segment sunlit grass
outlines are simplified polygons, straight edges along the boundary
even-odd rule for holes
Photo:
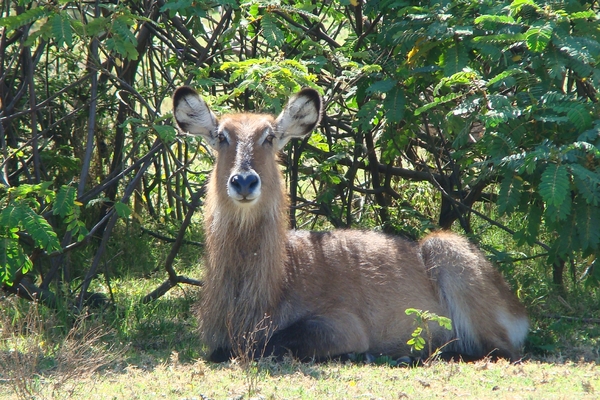
[[[255,369],[241,368],[236,362],[220,365],[209,364],[201,360],[182,364],[175,355],[167,361],[156,365],[121,365],[82,380],[67,394],[80,398],[97,399],[180,399],[187,398],[232,399],[260,398],[273,399],[320,399],[379,398],[383,399],[414,398],[428,399],[437,398],[537,398],[556,399],[565,398],[590,399],[595,398],[600,390],[600,370],[595,364],[577,363],[555,364],[529,362],[515,366],[502,361],[497,363],[481,362],[473,364],[436,363],[426,368],[396,368],[335,363],[322,365],[302,364],[289,362],[281,364],[262,363]],[[53,378],[49,376],[40,382],[39,396],[43,397]]]

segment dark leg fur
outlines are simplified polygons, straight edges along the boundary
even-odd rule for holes
[[[332,332],[327,328],[325,323],[317,318],[311,318],[298,321],[284,329],[276,331],[272,336],[265,347],[264,356],[273,356],[281,360],[286,355],[290,355],[302,361],[325,361],[342,357],[348,357],[344,354],[328,354],[330,349],[335,348]]]
[[[333,341],[334,334],[327,327],[326,323],[318,318],[311,318],[298,321],[284,329],[275,331],[267,343],[258,343],[248,351],[253,353],[250,356],[255,359],[272,356],[281,361],[286,355],[290,355],[302,361],[324,361],[343,356],[339,354],[330,354],[320,357],[315,357],[316,354],[328,353],[328,350],[336,347]],[[237,355],[231,349],[217,348],[208,357],[209,361],[218,363],[228,361]]]
[[[212,362],[219,363],[225,362],[231,360],[229,359],[233,358],[233,354],[231,350],[225,349],[220,347],[215,350],[209,355],[208,360]]]

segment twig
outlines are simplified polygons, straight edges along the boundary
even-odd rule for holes
[[[84,297],[93,277],[94,277],[101,258],[103,254],[110,236],[118,218],[118,214],[114,213],[108,221],[106,226],[99,246],[91,266],[86,275],[82,283],[82,286],[78,301],[78,308],[82,307],[84,303]],[[124,193],[120,201],[123,203],[127,203],[138,184],[138,183],[145,172],[149,167],[153,160],[152,158],[148,158],[126,188]],[[160,146],[162,142],[157,138],[152,147],[155,148]]]
[[[143,227],[139,227],[142,232],[161,240],[170,243],[174,243],[178,240],[176,238],[168,237],[164,235],[155,232]],[[204,247],[204,243],[185,239],[186,240],[183,240],[182,244],[192,245],[200,247]]]
[[[164,282],[156,289],[147,295],[142,299],[142,303],[146,304],[157,299],[169,291],[173,287],[180,283],[185,283],[200,286],[204,284],[200,281],[194,280],[177,274],[173,268],[173,263],[180,247],[184,243],[185,232],[191,221],[192,217],[199,205],[201,196],[204,194],[204,190],[200,190],[193,194],[188,210],[180,228],[177,237],[165,262],[165,268],[169,276],[168,280]]]
[[[85,155],[81,171],[77,192],[77,196],[80,197],[83,195],[92,159],[94,146],[94,135],[96,131],[96,115],[97,103],[98,81],[98,75],[97,71],[93,66],[93,62],[98,60],[98,51],[99,41],[95,36],[91,42],[88,58],[88,67],[90,71],[91,81],[91,99],[89,110],[88,121],[87,138],[85,147]],[[95,9],[95,18],[99,17],[100,9],[97,2],[96,4]]]
[[[161,297],[165,294],[172,288],[176,286],[180,283],[184,283],[189,284],[196,286],[203,287],[203,282],[198,280],[192,279],[178,274],[174,280],[169,279],[165,281],[157,288],[151,292],[142,299],[142,304],[146,304],[151,302]]]

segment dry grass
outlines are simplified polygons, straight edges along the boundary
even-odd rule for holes
[[[101,325],[88,324],[84,315],[76,319],[72,327],[64,337],[51,335],[52,326],[58,322],[53,318],[44,319],[40,316],[38,305],[33,303],[23,318],[16,319],[14,323],[6,313],[0,313],[0,377],[3,388],[10,388],[16,398],[46,398],[69,397],[76,391],[82,380],[89,378],[100,368],[113,362],[123,353],[123,349],[117,350],[115,345],[107,345],[103,340],[110,332]],[[0,395],[7,395],[3,389]]]

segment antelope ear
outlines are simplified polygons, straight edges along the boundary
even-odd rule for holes
[[[321,119],[322,111],[322,98],[316,90],[308,88],[304,88],[298,93],[291,97],[283,110],[276,120],[275,132],[278,139],[277,144],[279,149],[283,148],[288,141],[293,138],[303,138],[314,130],[317,126]]]
[[[206,103],[193,88],[185,86],[177,88],[173,95],[173,113],[177,126],[181,132],[196,135],[200,135],[207,141],[209,145],[216,149],[218,145],[217,133],[218,127],[218,121],[216,116],[208,107]]]

